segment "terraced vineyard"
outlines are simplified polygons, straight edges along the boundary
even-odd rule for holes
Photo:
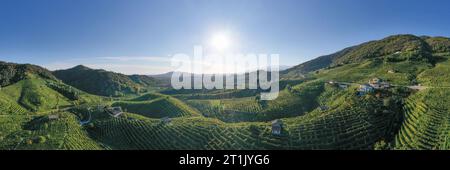
[[[177,99],[167,96],[162,96],[155,99],[147,101],[127,101],[115,102],[112,106],[121,106],[125,110],[129,112],[134,113],[140,114],[148,117],[155,118],[161,118],[166,116],[170,117],[191,116],[196,116],[200,115],[198,112]]]
[[[280,91],[279,96],[277,99],[269,101],[264,101],[255,96],[251,97],[216,99],[209,100],[201,99],[190,99],[185,101],[191,106],[202,112],[204,116],[216,118],[226,122],[237,122],[248,121],[253,122],[274,120],[274,119],[291,117],[300,116],[314,109],[319,106],[318,100],[317,98],[324,90],[323,82],[319,81],[314,81],[296,85]]]
[[[252,114],[258,113],[262,111],[264,109],[262,105],[255,100],[255,97],[249,97],[245,98],[235,99],[230,99],[220,100],[220,105],[223,106],[224,110],[234,112],[240,112]]]
[[[209,119],[197,117],[191,118],[176,118],[170,123],[166,124],[159,120],[154,119],[136,120],[132,120],[121,118],[105,120],[96,122],[94,130],[90,131],[93,136],[98,140],[114,149],[258,149],[281,148],[288,148],[288,142],[282,138],[274,136],[270,133],[270,124],[266,123],[258,123],[258,128],[262,131],[257,135],[250,132],[248,124],[225,124],[213,119]]]
[[[22,123],[24,123],[32,119],[29,116],[25,115],[0,115],[0,149],[5,150],[15,149],[19,143],[23,141],[25,139],[21,136],[27,135],[27,133],[26,132],[22,130]]]
[[[450,102],[449,98],[450,92],[446,90],[436,89],[431,89],[419,92],[408,99],[405,106],[405,120],[403,125],[396,138],[396,147],[400,149],[449,149],[450,143],[449,137],[450,131],[450,116],[448,103]]]
[[[65,97],[61,94],[47,86],[46,80],[40,78],[36,78],[32,76],[20,81],[13,85],[8,86],[4,88],[0,91],[0,94],[11,101],[13,101],[17,104],[29,111],[36,112],[40,111],[44,111],[56,108],[56,106],[67,106],[71,105],[70,100]]]
[[[261,113],[262,109],[263,109],[260,103],[257,102],[254,97],[248,98],[233,99],[213,100],[188,100],[186,103],[195,108],[201,112],[203,116],[208,117],[217,118],[223,121],[227,122],[254,121],[259,120],[257,114]]]
[[[18,102],[13,101],[6,96],[4,95],[0,92],[0,106],[3,106],[1,107],[0,108],[0,115],[17,114],[26,114],[28,111],[18,104],[16,103]]]
[[[157,119],[145,118],[137,118],[130,114],[124,118],[115,118],[105,119],[94,122],[95,127],[88,132],[97,140],[114,149],[372,149],[373,144],[385,136],[389,128],[389,121],[392,115],[391,113],[382,113],[381,110],[376,111],[371,109],[380,107],[380,102],[375,99],[366,99],[362,100],[356,97],[347,96],[346,103],[339,103],[335,105],[346,105],[340,108],[327,111],[316,110],[302,117],[281,119],[285,122],[285,129],[280,136],[271,134],[271,124],[267,122],[239,123],[226,123],[213,119],[198,117],[191,117],[175,118],[169,123]]]
[[[177,90],[170,89],[168,90],[162,91],[161,93],[173,96],[182,99],[186,100],[201,99],[205,100],[208,99],[222,99],[251,97],[253,97],[260,92],[257,90],[204,90],[206,89],[198,90],[183,90],[185,89]]]
[[[54,120],[50,120],[47,116],[43,116],[37,117],[30,121],[25,124],[25,128],[29,135],[24,140],[16,149],[60,149],[79,150],[102,149],[102,147],[96,142],[90,138],[83,128],[79,124],[77,119],[72,113],[68,112],[61,112],[59,113],[55,113],[52,115],[58,115],[58,118]]]
[[[372,113],[367,110],[363,110],[362,108],[348,108],[350,109],[333,111],[313,118],[309,117],[302,118],[302,123],[296,123],[289,127],[291,136],[293,136],[292,143],[294,149],[372,149],[373,144],[385,135],[385,131],[387,128],[386,115],[380,115],[376,113]]]

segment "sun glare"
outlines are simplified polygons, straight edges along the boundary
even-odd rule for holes
[[[231,40],[229,34],[225,32],[218,32],[220,33],[215,33],[211,38],[211,43],[212,47],[213,47],[218,50],[221,51],[225,50],[229,48],[231,44]]]

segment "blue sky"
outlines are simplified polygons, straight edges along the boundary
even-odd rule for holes
[[[12,62],[37,64],[52,69],[68,68],[80,64],[125,73],[154,74],[170,71],[169,63],[166,59],[176,53],[192,54],[194,45],[205,45],[214,33],[224,31],[230,32],[233,45],[242,53],[279,53],[281,65],[296,65],[321,55],[328,54],[349,46],[395,34],[409,33],[419,35],[442,36],[450,36],[450,2],[445,0],[426,0],[419,1],[405,0],[236,0],[89,0],[0,0],[0,60]]]

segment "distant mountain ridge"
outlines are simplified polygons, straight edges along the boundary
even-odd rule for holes
[[[177,71],[171,71],[169,72],[168,72],[161,74],[147,75],[150,77],[163,79],[164,78],[171,78],[174,72],[175,72]],[[293,67],[291,66],[283,65],[279,65],[278,68],[279,71],[283,71],[288,69]],[[176,72],[178,73],[187,73],[189,72]],[[209,73],[205,73],[204,75],[210,75]],[[194,75],[196,75],[196,73],[191,73]],[[255,71],[258,69],[253,70]]]
[[[121,96],[127,94],[140,93],[138,92],[145,91],[145,87],[152,86],[156,86],[158,82],[155,78],[142,75],[126,75],[119,73],[108,71],[101,69],[92,69],[83,65],[79,65],[72,68],[65,70],[57,70],[53,72],[54,75],[65,83],[90,93],[98,95],[107,96]]]

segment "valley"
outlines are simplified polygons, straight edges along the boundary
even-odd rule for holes
[[[277,100],[260,100],[258,90],[206,90],[174,90],[166,83],[170,80],[157,76],[127,75],[80,66],[65,70],[50,71],[38,66],[0,62],[0,149],[7,150],[276,150],[446,150],[450,148],[450,39],[442,37],[420,37],[412,35],[397,35],[347,48],[334,54],[320,57],[280,72],[280,91]],[[372,82],[376,79],[390,85],[385,87]],[[107,112],[117,107],[117,114]]]

